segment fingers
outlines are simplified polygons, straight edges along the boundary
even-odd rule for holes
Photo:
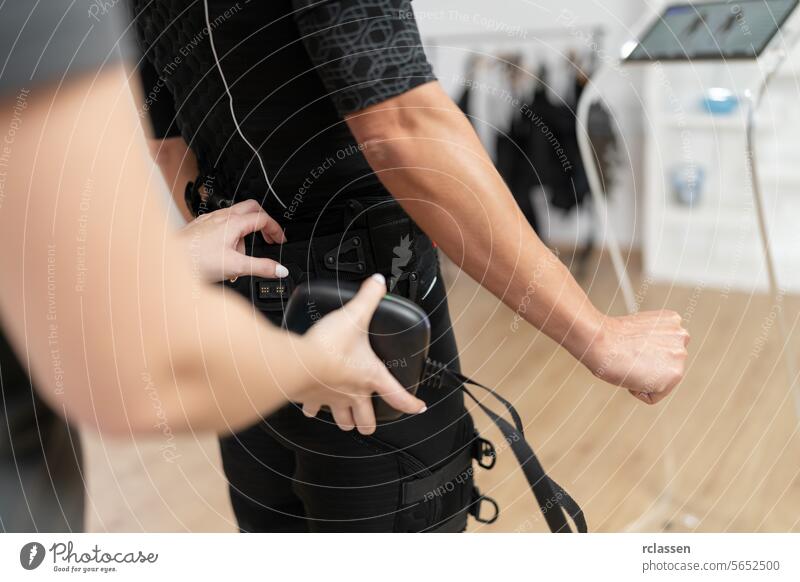
[[[674,389],[678,385],[682,378],[682,375],[678,374],[668,381],[663,387],[654,389],[649,391],[644,391],[633,389],[629,389],[629,393],[638,399],[649,405],[654,405],[665,399]]]
[[[261,211],[242,215],[233,215],[229,217],[229,236],[233,237],[242,238],[254,232],[261,231],[270,228],[274,230],[276,226],[280,236],[282,237],[282,231],[275,221],[265,212]],[[265,236],[265,240],[269,243],[283,242],[280,238],[276,240]]]
[[[376,273],[364,281],[358,293],[344,308],[356,322],[366,330],[372,317],[380,302],[386,293],[386,284],[383,275]]]
[[[236,204],[225,210],[217,212],[227,212],[227,217],[234,226],[233,231],[241,237],[260,230],[264,239],[268,244],[283,243],[287,241],[285,234],[279,223],[263,210],[261,206],[254,200],[248,200]]]
[[[286,267],[270,259],[242,256],[234,262],[236,272],[227,274],[227,276],[255,276],[269,279],[276,278],[283,278],[288,276],[289,272]]]
[[[225,211],[232,215],[244,215],[258,212],[263,209],[260,204],[254,199],[249,199],[235,204],[223,211]]]
[[[307,417],[312,418],[316,417],[320,410],[321,406],[317,403],[303,403],[302,410],[303,414]]]
[[[633,391],[635,390],[629,390],[629,393],[636,398],[640,400],[646,404],[650,405],[654,404],[651,393]]]
[[[342,405],[331,405],[331,412],[338,427],[343,431],[347,432],[353,430],[356,424],[350,407]]]
[[[261,230],[262,236],[267,243],[287,243],[287,238],[280,224],[270,216],[264,213],[268,219],[265,225]]]
[[[364,435],[369,435],[374,433],[376,429],[376,420],[371,397],[363,397],[355,400],[351,408],[354,420],[359,432]]]
[[[671,388],[660,392],[640,392],[633,390],[629,390],[630,394],[632,395],[646,404],[650,405],[654,405],[658,403],[668,396],[672,390]]]
[[[408,414],[420,414],[427,410],[425,403],[408,392],[391,374],[382,364],[378,370],[373,389],[387,404],[396,410]]]
[[[354,427],[358,428],[359,433],[367,436],[373,434],[376,429],[376,420],[371,397],[362,397],[352,401],[352,406],[342,405],[331,407],[331,412],[338,427],[344,431],[351,431]],[[315,418],[322,407],[318,403],[304,403],[302,407],[302,411],[305,416],[309,418]]]

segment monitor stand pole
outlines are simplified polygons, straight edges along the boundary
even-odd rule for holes
[[[762,79],[754,95],[749,89],[745,94],[747,102],[746,131],[746,154],[755,205],[757,221],[763,250],[769,286],[769,291],[773,301],[772,308],[777,311],[778,328],[781,336],[789,390],[786,396],[793,395],[796,418],[800,422],[800,388],[797,381],[797,369],[790,341],[791,337],[784,302],[786,290],[779,285],[776,266],[771,246],[762,187],[758,171],[756,128],[756,115],[768,87],[798,39],[797,34],[789,38],[788,46],[777,51],[773,59],[761,59],[766,63]]]
[[[609,252],[628,313],[635,313],[639,309],[623,256],[613,229],[609,228],[608,213],[605,197],[605,191],[589,136],[589,115],[591,106],[597,94],[598,82],[606,72],[613,68],[606,64],[589,81],[577,106],[577,130],[579,146],[584,166],[586,171],[594,207],[601,227],[602,239]],[[674,497],[674,481],[678,470],[673,442],[673,436],[667,422],[661,422],[657,430],[662,443],[663,473],[661,490],[656,499],[644,514],[626,527],[625,531],[636,532],[693,531],[699,523],[699,518],[683,511],[684,503]],[[665,406],[659,410],[659,418],[666,414],[669,407]],[[618,61],[613,69],[618,69],[622,62]]]

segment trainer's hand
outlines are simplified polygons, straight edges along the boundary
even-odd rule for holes
[[[602,327],[599,340],[595,342],[586,361],[587,366],[599,379],[628,389],[631,394],[647,404],[654,404],[666,397],[684,376],[690,336],[687,330],[683,328],[680,315],[671,311],[661,310],[605,319]]]
[[[236,204],[226,209],[219,210],[203,215],[186,225],[179,234],[191,258],[193,267],[197,269],[203,278],[211,282],[217,282],[241,276],[257,276],[267,278],[281,278],[288,275],[288,269],[270,259],[250,257],[245,254],[244,237],[259,230],[265,241],[272,244],[286,242],[285,234],[278,223],[264,211],[256,200],[248,200]]]
[[[364,435],[375,432],[376,421],[371,396],[377,394],[395,409],[408,414],[417,414],[425,411],[425,403],[410,394],[399,384],[372,350],[368,339],[368,328],[374,312],[386,292],[384,276],[376,274],[365,281],[356,296],[342,308],[325,316],[304,335],[303,339],[311,343],[318,358],[315,374],[316,385],[292,399],[302,404],[303,412],[309,417],[315,417],[322,406],[328,406],[339,428],[347,432],[355,427]]]

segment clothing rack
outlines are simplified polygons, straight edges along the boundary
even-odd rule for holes
[[[514,29],[513,35],[508,31],[481,31],[466,33],[450,33],[439,35],[423,35],[423,45],[427,53],[435,58],[439,48],[459,48],[477,44],[505,44],[540,43],[546,39],[573,39],[579,42],[587,36],[598,49],[602,50],[606,33],[606,27],[599,25],[594,26],[554,27],[546,27],[535,29]],[[591,53],[594,65],[598,51],[592,49]],[[582,44],[586,45],[585,39]]]
[[[437,35],[423,35],[423,43],[426,51],[435,63],[441,49],[463,49],[467,52],[481,53],[475,47],[490,44],[502,49],[505,44],[511,45],[508,49],[519,48],[523,45],[540,44],[549,39],[574,40],[578,48],[584,47],[591,57],[583,72],[590,77],[598,68],[598,55],[604,48],[606,29],[603,25],[585,26],[562,26],[532,29],[517,29],[502,31],[481,31],[462,33],[449,33]],[[582,278],[588,271],[588,266],[594,251],[596,233],[601,226],[597,222],[596,213],[591,212],[592,227],[585,244],[576,251],[574,259],[574,270],[576,278]],[[591,199],[587,199],[585,203],[592,204]],[[563,57],[567,60],[565,53]]]
[[[509,31],[482,31],[463,33],[450,33],[438,35],[424,35],[423,42],[425,48],[436,47],[429,42],[433,40],[450,42],[460,44],[471,42],[531,42],[548,38],[573,38],[577,40],[580,32],[587,32],[594,38],[602,41],[605,34],[605,26],[595,25],[597,26],[553,27],[546,27],[535,29],[513,29],[513,34]]]

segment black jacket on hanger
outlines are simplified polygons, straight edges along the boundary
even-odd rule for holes
[[[498,132],[495,145],[496,157],[496,168],[506,183],[520,208],[530,225],[537,233],[541,232],[537,215],[531,197],[533,188],[538,185],[537,171],[535,166],[536,160],[531,150],[532,124],[525,114],[528,108],[521,103],[515,107],[507,133]]]
[[[575,108],[567,104],[553,104],[547,95],[545,82],[538,84],[534,91],[530,113],[531,135],[530,150],[535,161],[540,183],[547,192],[552,206],[566,212],[582,204],[589,191],[588,182],[578,147]],[[579,99],[582,87],[575,81],[575,102]],[[547,77],[544,72],[542,78]]]

